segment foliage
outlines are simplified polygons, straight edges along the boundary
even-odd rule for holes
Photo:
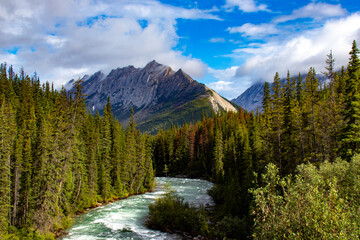
[[[195,120],[200,119],[204,113],[210,114],[213,110],[209,103],[207,98],[202,96],[198,98],[190,101],[174,109],[169,110],[169,106],[175,102],[170,102],[161,107],[161,109],[152,115],[151,119],[145,122],[143,122],[139,125],[139,129],[144,132],[149,132],[153,134],[157,133],[160,129],[166,129],[170,128],[172,124],[177,125],[182,125],[188,122],[195,122]]]
[[[154,147],[153,156],[155,169],[157,174],[175,176],[179,174],[209,179],[215,183],[214,187],[209,193],[216,203],[215,216],[214,221],[222,222],[227,217],[231,219],[244,219],[248,236],[251,235],[251,226],[250,205],[253,200],[254,195],[249,193],[249,189],[255,188],[254,182],[261,182],[260,175],[266,171],[265,167],[270,163],[280,171],[277,175],[280,179],[290,174],[294,175],[298,165],[305,163],[310,163],[317,167],[326,161],[332,163],[340,156],[345,160],[349,161],[354,153],[360,152],[359,135],[359,125],[360,87],[359,82],[360,70],[359,51],[354,40],[347,69],[343,68],[338,72],[334,72],[335,66],[335,59],[331,52],[326,61],[327,81],[319,81],[318,76],[314,68],[310,68],[305,78],[299,73],[297,77],[292,77],[289,71],[285,80],[281,81],[278,72],[274,77],[274,81],[271,90],[269,84],[265,83],[262,112],[247,112],[240,108],[238,112],[219,112],[210,116],[203,116],[202,121],[180,126],[172,126],[168,131],[160,130],[154,139]],[[327,183],[329,188],[334,187],[337,192],[344,189],[336,189],[335,182]],[[322,196],[321,190],[316,196],[318,197]],[[324,209],[330,213],[333,209],[328,210]],[[255,177],[253,172],[258,173]]]
[[[227,239],[246,239],[247,237],[247,224],[246,219],[242,218],[241,220],[238,216],[232,217],[225,216],[222,220],[217,222],[215,228],[215,236],[219,237],[222,239],[226,238]]]
[[[41,85],[39,80],[36,76],[30,77],[22,71],[20,75],[14,74],[11,65],[8,72],[6,64],[2,64],[0,68],[0,218],[0,238],[41,239],[53,238],[54,234],[69,226],[74,215],[86,208],[96,206],[98,202],[106,202],[133,194],[152,190],[154,185],[154,176],[151,153],[152,138],[142,134],[132,125],[130,129],[125,130],[118,121],[113,119],[110,101],[104,106],[103,117],[98,114],[94,116],[86,112],[85,97],[82,93],[81,80],[74,82],[75,92],[68,94],[65,89],[57,91],[47,83]]]
[[[238,112],[219,112],[208,117],[203,98],[184,107],[188,113],[194,111],[193,104],[204,110],[202,122],[187,124],[192,119],[184,119],[182,126],[172,126],[168,131],[160,130],[156,136],[143,135],[136,129],[134,121],[125,129],[113,117],[109,100],[101,117],[98,112],[93,116],[86,112],[80,81],[74,82],[76,91],[69,96],[65,89],[57,91],[48,83],[41,85],[36,75],[32,77],[22,72],[18,75],[4,64],[0,68],[0,177],[0,239],[10,235],[17,236],[18,232],[10,229],[24,229],[27,233],[46,234],[59,231],[68,224],[68,219],[77,212],[96,205],[98,201],[108,201],[147,191],[153,188],[154,169],[158,175],[185,175],[206,178],[216,183],[215,188],[210,192],[217,204],[216,212],[219,229],[223,229],[230,236],[234,235],[228,226],[245,223],[246,232],[251,224],[250,205],[254,200],[257,207],[252,209],[255,223],[254,237],[303,238],[332,238],[335,233],[346,238],[358,237],[358,222],[359,182],[358,162],[335,161],[338,155],[347,161],[355,154],[360,152],[359,117],[360,95],[359,82],[360,70],[359,51],[354,40],[347,69],[336,72],[332,53],[326,62],[328,82],[322,83],[318,81],[315,69],[311,68],[304,80],[301,75],[291,79],[290,71],[284,85],[280,80],[280,76],[276,73],[272,89],[265,83],[263,106],[263,112],[249,113],[240,108]],[[167,216],[166,228],[183,226],[184,231],[194,231],[194,225],[189,226],[182,216],[189,218],[205,235],[207,227],[204,215],[188,206],[172,194],[156,202],[173,214],[170,220],[166,212],[153,212],[163,227],[163,216]],[[161,116],[153,121],[172,120],[172,116],[160,112]],[[264,185],[251,193],[247,190],[255,188],[256,181]],[[177,114],[176,109],[171,114]]]
[[[148,227],[172,233],[178,231],[188,233],[194,235],[202,234],[203,235],[207,235],[209,230],[205,210],[201,206],[198,210],[195,206],[191,206],[186,202],[184,202],[183,198],[177,195],[175,191],[168,186],[166,191],[163,196],[159,198],[153,203],[149,204],[149,213],[148,218],[146,223]]]
[[[349,163],[340,159],[333,163],[325,162],[319,165],[319,169],[311,164],[302,164],[297,167],[297,174],[293,177],[290,175],[280,179],[279,170],[273,163],[268,165],[265,172],[262,176],[264,186],[251,190],[254,197],[254,205],[252,211],[254,218],[254,229],[253,238],[259,239],[358,239],[360,232],[360,224],[358,215],[360,209],[359,198],[360,174],[358,166],[360,165],[360,155],[355,155]]]

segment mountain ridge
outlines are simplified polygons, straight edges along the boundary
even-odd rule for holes
[[[257,82],[256,82],[248,88],[241,94],[238,97],[231,100],[234,103],[248,111],[254,111],[254,112],[258,109],[261,113],[262,109],[262,105],[263,93],[265,82],[266,81],[259,81]],[[316,74],[316,78],[318,79],[320,83],[324,83],[326,82],[326,78],[327,77],[322,74]],[[282,78],[281,81],[281,85],[285,84],[286,78]],[[303,79],[303,82],[306,78],[306,74],[300,74]],[[271,91],[273,82],[269,82],[269,86]],[[296,79],[298,79],[298,76],[295,76]]]
[[[146,131],[153,132],[163,128],[167,128],[174,124],[182,124],[186,122],[194,122],[201,119],[202,115],[224,110],[233,111],[237,111],[236,107],[229,101],[225,99],[209,88],[193,79],[181,69],[174,71],[170,67],[160,64],[153,60],[147,64],[144,68],[137,68],[131,66],[113,69],[106,75],[100,71],[96,72],[92,75],[85,75],[82,79],[83,93],[87,95],[86,104],[92,113],[99,111],[101,114],[109,96],[114,115],[119,121],[126,125],[129,121],[131,108],[134,108],[134,117],[140,129]],[[74,81],[71,80],[66,86],[67,90]]]

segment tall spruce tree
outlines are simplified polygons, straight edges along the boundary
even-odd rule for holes
[[[284,132],[283,133],[282,142],[283,140],[282,147],[282,151],[284,158],[283,165],[285,173],[289,173],[293,169],[296,164],[296,153],[295,130],[295,118],[294,114],[295,100],[295,81],[291,80],[290,73],[288,70],[287,77],[285,83],[283,87],[283,108],[284,112],[283,119],[283,124],[282,128]]]
[[[346,125],[343,131],[342,142],[342,153],[343,157],[349,160],[352,155],[359,152],[360,148],[360,99],[359,78],[360,62],[358,56],[360,52],[358,48],[355,39],[352,45],[352,49],[349,54],[350,54],[350,59],[348,67],[348,76],[345,83],[345,104],[344,113],[345,121]]]
[[[282,157],[283,159],[281,145],[282,139],[281,141],[282,136],[283,128],[282,130],[283,119],[283,115],[282,92],[282,88],[280,78],[278,73],[277,71],[274,77],[274,81],[272,86],[272,90],[271,105],[272,103],[271,120],[272,141],[273,143],[273,158],[277,165],[279,166],[280,172],[282,172]]]
[[[221,182],[223,179],[224,175],[224,171],[223,167],[224,165],[223,161],[224,157],[223,148],[223,142],[222,133],[220,129],[218,129],[215,133],[215,144],[213,152],[214,156],[214,161],[213,165],[214,169],[214,175],[213,179],[218,182]]]
[[[4,98],[2,96],[0,99],[0,164],[0,239],[4,233],[5,233],[10,222],[11,214],[10,202],[11,186],[11,153],[16,133],[15,120],[15,115],[10,105],[6,103]]]
[[[317,129],[317,121],[318,115],[317,115],[319,95],[319,84],[316,75],[315,69],[311,67],[305,79],[304,100],[304,105],[305,109],[304,116],[304,122],[307,138],[308,147],[306,151],[309,153],[308,160],[317,161],[317,154],[319,151],[317,139],[318,132]]]

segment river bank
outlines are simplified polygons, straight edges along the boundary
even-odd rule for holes
[[[145,217],[147,216],[149,203],[154,202],[156,198],[160,197],[164,192],[163,186],[168,182],[171,184],[172,188],[176,190],[184,199],[192,204],[197,205],[204,204],[206,201],[211,203],[211,199],[207,194],[207,189],[212,188],[212,183],[203,180],[182,178],[164,178],[156,178],[157,184],[155,191],[140,195],[130,196],[128,198],[91,209],[84,213],[76,216],[74,224],[70,228],[64,231],[68,234],[57,238],[62,240],[75,239],[87,239],[85,240],[105,239],[181,239],[180,235],[165,233],[148,229],[144,224]]]
[[[73,224],[76,218],[81,215],[86,213],[91,210],[96,209],[100,207],[106,206],[112,203],[119,201],[124,200],[130,197],[148,193],[152,192],[150,191],[144,191],[144,192],[136,194],[131,194],[124,197],[117,197],[109,200],[105,202],[98,202],[92,206],[90,207],[84,208],[83,210],[76,212],[77,213],[73,216],[72,217],[73,221],[72,224]],[[59,239],[64,236],[68,235],[68,231],[67,233],[68,228],[64,229],[60,229],[59,231],[55,232],[54,231],[55,237],[55,239]]]

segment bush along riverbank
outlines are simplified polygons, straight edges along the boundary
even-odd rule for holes
[[[153,203],[149,204],[149,214],[145,224],[150,228],[170,233],[176,233],[187,239],[193,239],[196,235],[198,239],[207,239],[210,232],[209,230],[208,213],[204,206],[196,207],[184,201],[184,199],[177,194],[168,184],[165,193]]]

